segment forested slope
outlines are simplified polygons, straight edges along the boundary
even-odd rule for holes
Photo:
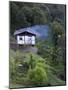
[[[9,57],[10,63],[10,88],[25,87],[40,86],[44,86],[61,85],[65,85],[66,83],[66,39],[65,16],[65,5],[48,4],[34,3],[16,2],[10,2],[10,43],[16,43],[16,41],[14,35],[13,35],[15,30],[17,29],[30,27],[36,25],[47,25],[50,29],[48,33],[48,38],[44,39],[36,38],[36,44],[35,46],[38,50],[39,51],[35,54],[31,52],[32,53],[27,52],[27,53],[20,52],[22,51],[17,48],[16,50],[10,48],[10,59]],[[45,29],[43,34],[42,32],[42,36],[47,33]],[[41,32],[42,31],[43,33],[43,30],[39,31]]]

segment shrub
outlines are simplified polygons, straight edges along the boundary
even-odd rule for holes
[[[36,66],[34,69],[30,69],[28,72],[28,77],[31,85],[36,86],[43,86],[48,84],[48,80],[47,73],[46,73],[44,68]]]
[[[56,74],[56,70],[46,63],[46,60],[40,57],[39,55],[31,53],[21,53],[20,51],[16,51],[16,52],[12,50],[10,50],[10,87],[12,83],[14,87],[14,84],[16,88],[17,86],[21,87],[19,86],[25,87],[40,86],[55,85],[61,85],[65,83],[61,80],[57,78]]]

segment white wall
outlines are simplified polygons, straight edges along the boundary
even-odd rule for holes
[[[32,37],[28,36],[17,36],[17,44],[22,44],[20,45],[25,44],[26,44],[29,45],[27,44],[35,45],[35,36],[30,36]],[[21,37],[22,39],[23,40],[20,39]]]
[[[17,36],[17,44],[24,44],[24,40],[23,42],[24,37],[22,36]],[[22,38],[22,40],[19,39]]]

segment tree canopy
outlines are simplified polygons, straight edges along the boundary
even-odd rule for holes
[[[65,9],[64,5],[51,5],[47,4],[33,3],[28,3],[22,2],[24,3],[18,2],[10,2],[10,31],[12,34],[15,30],[16,29],[24,27],[26,27],[39,24],[48,24],[53,21],[55,20],[59,20],[58,21],[63,23],[64,19],[64,11],[59,9],[61,9],[61,8]]]

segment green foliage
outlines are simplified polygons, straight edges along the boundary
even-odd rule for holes
[[[29,53],[24,53],[19,50],[13,51],[15,50],[10,50],[10,58],[9,56],[10,62],[9,60],[10,66],[10,82],[11,86],[16,88],[17,87],[25,87],[40,86],[57,85],[64,85],[65,83],[65,69],[64,71],[65,65],[65,32],[64,25],[65,27],[64,20],[61,18],[64,18],[64,10],[61,10],[61,8],[65,9],[64,6],[58,5],[53,5],[37,4],[27,3],[11,2],[10,5],[10,33],[13,34],[16,29],[21,28],[27,27],[30,26],[40,24],[49,24],[51,28],[50,33],[49,31],[48,39],[46,40],[37,40],[37,42],[36,47],[38,48],[38,52],[37,54]],[[16,42],[14,38],[10,38],[10,39],[12,42]]]
[[[53,21],[51,24],[51,29],[52,27],[51,34],[52,42],[54,46],[58,45],[60,37],[61,39],[63,34],[64,33],[62,24],[56,21]]]
[[[29,2],[29,4],[23,3],[19,4],[14,2],[11,2],[10,5],[10,20],[11,18],[10,23],[11,24],[10,27],[11,30],[10,31],[12,35],[15,30],[16,29],[24,27],[26,27],[39,24],[47,24],[49,21],[49,16],[48,18],[49,14],[47,10],[46,11],[46,6],[45,8],[44,6],[45,10],[41,7],[43,5],[37,4],[39,5],[35,4],[33,5],[32,3],[32,6]]]
[[[31,53],[21,53],[21,52],[17,50],[17,51],[10,50],[10,87],[13,87],[12,83],[13,85],[14,83],[14,87],[22,87],[20,86],[25,87],[29,86],[27,87],[38,86],[43,86],[54,85],[58,85],[60,84],[61,85],[65,83],[61,80],[57,78],[56,74],[56,70],[49,65],[48,65],[46,60],[45,60],[39,56],[35,54]],[[51,78],[50,74],[53,76]],[[54,84],[52,81],[54,80]],[[55,84],[56,81],[57,84]],[[52,78],[53,77],[54,75],[54,78]]]
[[[46,73],[44,68],[36,66],[35,68],[28,71],[28,76],[30,83],[34,86],[43,86],[48,84],[47,80],[48,81],[47,73]]]
[[[50,84],[53,85],[65,85],[65,81],[61,80],[51,73],[49,73],[50,77],[49,75]]]
[[[65,64],[65,57],[64,59],[65,55],[64,52],[65,54],[65,42],[63,43],[62,44],[60,43],[64,41],[63,37],[64,39],[64,36],[65,32],[63,27],[62,24],[56,21],[55,21],[51,23],[51,29],[49,33],[48,39],[46,40],[40,41],[42,40],[38,41],[40,40],[37,40],[37,45],[36,45],[38,49],[38,54],[42,56],[42,57],[46,59],[47,64],[48,64],[54,68],[56,69],[56,74],[59,78],[60,76],[60,79],[65,80],[65,70],[64,72]]]
[[[21,2],[23,3],[19,2],[10,2],[10,28],[11,34],[13,34],[16,28],[17,29],[22,27],[26,27],[39,24],[49,24],[51,22],[56,20],[57,21],[61,23],[63,23],[63,26],[64,26],[63,20],[64,22],[64,15],[65,11],[64,13],[65,6],[63,5],[64,6],[60,5],[50,5],[40,4],[36,3],[38,4],[34,3],[27,3]],[[60,9],[63,8],[62,10]]]

